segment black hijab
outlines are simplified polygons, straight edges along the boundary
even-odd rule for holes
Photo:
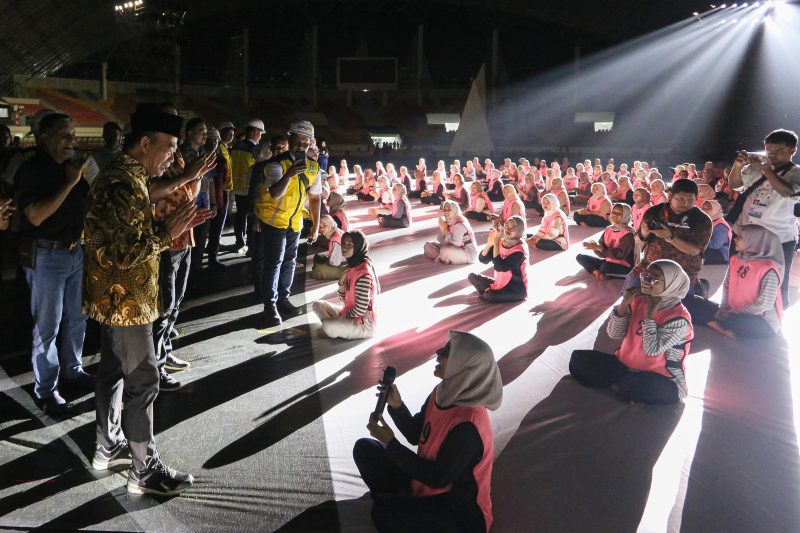
[[[346,259],[349,267],[354,267],[359,265],[366,260],[371,262],[368,255],[370,247],[367,239],[364,233],[361,230],[347,231],[343,234],[343,238],[349,238],[353,244],[353,252],[352,256]]]

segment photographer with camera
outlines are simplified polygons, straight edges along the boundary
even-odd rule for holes
[[[778,236],[784,252],[784,273],[781,290],[784,306],[788,305],[788,294],[789,280],[797,235],[795,208],[800,190],[800,167],[791,161],[797,150],[798,136],[792,131],[781,129],[771,132],[764,140],[765,154],[742,152],[738,154],[728,178],[730,187],[743,191],[725,219],[733,225],[733,234],[739,234],[738,228],[750,224],[755,224],[763,227]]]
[[[646,211],[638,231],[639,236],[645,244],[643,258],[626,279],[625,289],[639,285],[639,275],[653,262],[660,259],[670,259],[679,264],[689,276],[691,283],[690,295],[696,294],[705,297],[708,288],[701,285],[698,276],[703,264],[703,252],[707,246],[712,234],[712,222],[707,214],[694,205],[697,197],[698,187],[694,181],[687,179],[679,179],[673,182],[668,203],[655,205]]]

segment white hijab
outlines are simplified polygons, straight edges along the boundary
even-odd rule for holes
[[[689,277],[681,266],[674,261],[666,259],[661,259],[653,262],[648,266],[656,266],[663,272],[665,288],[663,292],[656,297],[659,299],[657,310],[662,310],[670,308],[680,303],[682,299],[686,296],[690,287],[690,281]]]

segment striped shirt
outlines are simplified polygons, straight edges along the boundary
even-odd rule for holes
[[[780,328],[781,320],[777,313],[776,306],[776,302],[780,288],[779,278],[775,271],[768,271],[761,280],[759,296],[755,301],[743,309],[738,311],[738,313],[758,316],[762,316],[772,329],[777,332]],[[723,285],[723,291],[720,308],[729,310],[728,299],[729,281],[729,277],[726,275]]]
[[[683,351],[682,347],[686,340],[689,324],[683,317],[673,319],[661,325],[650,319],[643,320],[641,324],[642,330],[642,343],[643,351],[649,356],[657,356],[663,353],[668,361],[674,361],[680,364],[666,367],[679,389],[679,397],[684,398],[688,392],[684,374],[680,363],[683,356]],[[615,309],[613,309],[607,327],[607,334],[614,339],[620,339],[624,338],[628,330],[630,315],[618,316]]]
[[[356,281],[355,286],[356,295],[354,308],[347,313],[347,318],[354,318],[364,316],[371,307],[370,294],[370,279],[366,276],[362,276]],[[344,284],[340,284],[338,291],[339,299],[344,302],[345,299]]]

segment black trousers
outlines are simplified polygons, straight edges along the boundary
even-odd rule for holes
[[[541,239],[537,241],[536,246],[539,249],[547,251],[563,251],[563,249],[555,240],[547,239]]]
[[[207,220],[193,229],[195,241],[195,246],[191,250],[191,270],[193,275],[197,276],[201,269],[204,253],[208,239],[210,230],[211,222]]]
[[[505,287],[499,290],[493,290],[488,287],[494,282],[494,278],[471,272],[468,276],[468,281],[474,286],[481,296],[483,300],[494,303],[502,303],[520,301],[527,298],[527,293],[522,290],[516,290],[513,288]]]
[[[246,244],[248,223],[249,201],[248,196],[236,194],[235,197],[236,209],[237,207],[236,215],[234,219],[234,233],[236,241],[236,245],[239,249]]]
[[[177,320],[180,305],[185,295],[189,275],[191,260],[190,247],[182,250],[162,252],[160,260],[159,285],[159,291],[162,313],[152,325],[152,339],[158,368],[162,368],[166,361],[167,356],[172,353],[172,345],[169,333]]]
[[[382,222],[383,227],[388,228],[409,228],[409,222],[408,218],[395,218],[391,216],[383,215],[379,215],[379,218]]]
[[[465,217],[471,220],[482,221],[489,221],[489,214],[482,212],[468,211],[463,213]]]
[[[670,379],[662,375],[651,372],[634,372],[619,361],[615,355],[605,353],[594,350],[577,350],[572,353],[569,365],[570,374],[583,386],[607,388],[615,384],[619,386],[618,397],[622,400],[628,402],[632,401],[648,404],[668,404],[677,403],[680,399],[677,385]]]
[[[740,313],[730,313],[727,319],[717,321],[722,327],[733,332],[737,337],[748,338],[766,338],[774,336],[776,333],[765,319],[761,316],[751,315]],[[693,324],[706,326],[711,321],[716,320],[715,316],[716,312],[720,309],[719,304],[702,298],[698,296],[692,296],[690,301],[691,313]]]
[[[208,241],[206,251],[208,255],[209,264],[217,262],[221,237],[224,230],[225,223],[227,219],[229,196],[229,191],[223,191],[223,200],[222,204],[217,206],[217,215],[210,222]]]
[[[703,255],[703,263],[706,265],[717,265],[728,264],[723,255],[719,250],[707,248]]]
[[[356,441],[353,451],[354,460],[365,483],[368,487],[373,500],[372,519],[377,529],[382,533],[428,532],[433,533],[485,533],[486,529],[482,519],[480,523],[465,523],[464,514],[459,512],[459,505],[450,494],[446,493],[434,496],[413,498],[410,494],[411,478],[386,456],[385,446],[377,440],[366,438]]]
[[[603,260],[602,258],[591,256],[584,254],[579,254],[576,258],[577,261],[587,272],[592,273],[596,270],[598,270],[603,274],[608,276],[625,277],[633,268],[619,264]]]
[[[574,221],[578,224],[582,222],[591,227],[606,227],[610,225],[610,222],[606,219],[600,216],[591,214],[586,215],[575,212],[573,216]]]
[[[439,196],[426,196],[421,198],[420,200],[422,204],[431,205],[440,205],[444,200],[444,198]]]

